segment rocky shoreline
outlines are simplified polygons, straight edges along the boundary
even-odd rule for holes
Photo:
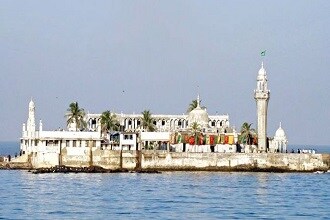
[[[57,166],[46,168],[35,168],[31,167],[29,163],[0,163],[0,169],[11,170],[27,170],[33,174],[56,173],[149,173],[176,172],[176,171],[191,172],[201,171],[208,172],[256,172],[279,173],[302,173],[325,172],[330,172],[326,169],[302,170],[291,170],[286,167],[268,167],[264,168],[258,167],[251,165],[242,165],[234,167],[205,167],[201,168],[195,167],[175,167],[152,169],[128,169],[124,168],[112,169],[106,169],[102,167],[98,166],[81,167],[61,166]]]
[[[39,168],[32,170],[28,170],[34,174],[53,173],[157,173],[155,174],[160,173],[162,172],[155,170],[138,170],[140,169],[134,170],[129,170],[124,168],[111,170],[112,169],[105,169],[101,167],[97,166],[83,167],[79,167],[61,166],[54,166],[56,167],[46,168]]]

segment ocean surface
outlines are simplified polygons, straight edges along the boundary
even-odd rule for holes
[[[330,219],[330,173],[321,174],[307,173],[250,173],[198,172],[168,172],[157,174],[117,173],[103,174],[33,174],[27,171],[11,170],[0,170],[0,219],[201,219]]]
[[[14,141],[8,142],[0,141],[0,155],[4,156],[9,155],[14,156],[16,153],[18,156],[20,146],[19,142],[12,142]],[[330,153],[330,146],[322,145],[289,145],[288,147],[288,151],[291,152],[291,149],[294,149],[296,153],[298,149],[312,149],[316,150],[316,153]]]

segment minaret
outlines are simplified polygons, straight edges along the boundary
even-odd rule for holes
[[[267,142],[267,113],[268,103],[270,96],[270,91],[268,90],[267,83],[267,78],[266,71],[263,66],[263,62],[257,76],[257,87],[255,91],[254,89],[254,97],[256,101],[257,107],[257,122],[258,144],[258,152],[266,152]]]
[[[35,105],[32,99],[31,100],[29,104],[29,116],[27,122],[27,130],[29,134],[30,134],[36,131],[35,116]]]

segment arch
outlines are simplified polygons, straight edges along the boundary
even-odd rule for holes
[[[214,120],[211,121],[211,126],[214,127],[216,126],[216,121]]]

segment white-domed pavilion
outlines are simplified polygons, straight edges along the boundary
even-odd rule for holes
[[[279,127],[275,133],[274,139],[269,141],[269,151],[272,152],[278,152],[285,153],[287,150],[287,144],[288,142],[287,137],[284,130],[283,129],[280,122],[280,124]]]

